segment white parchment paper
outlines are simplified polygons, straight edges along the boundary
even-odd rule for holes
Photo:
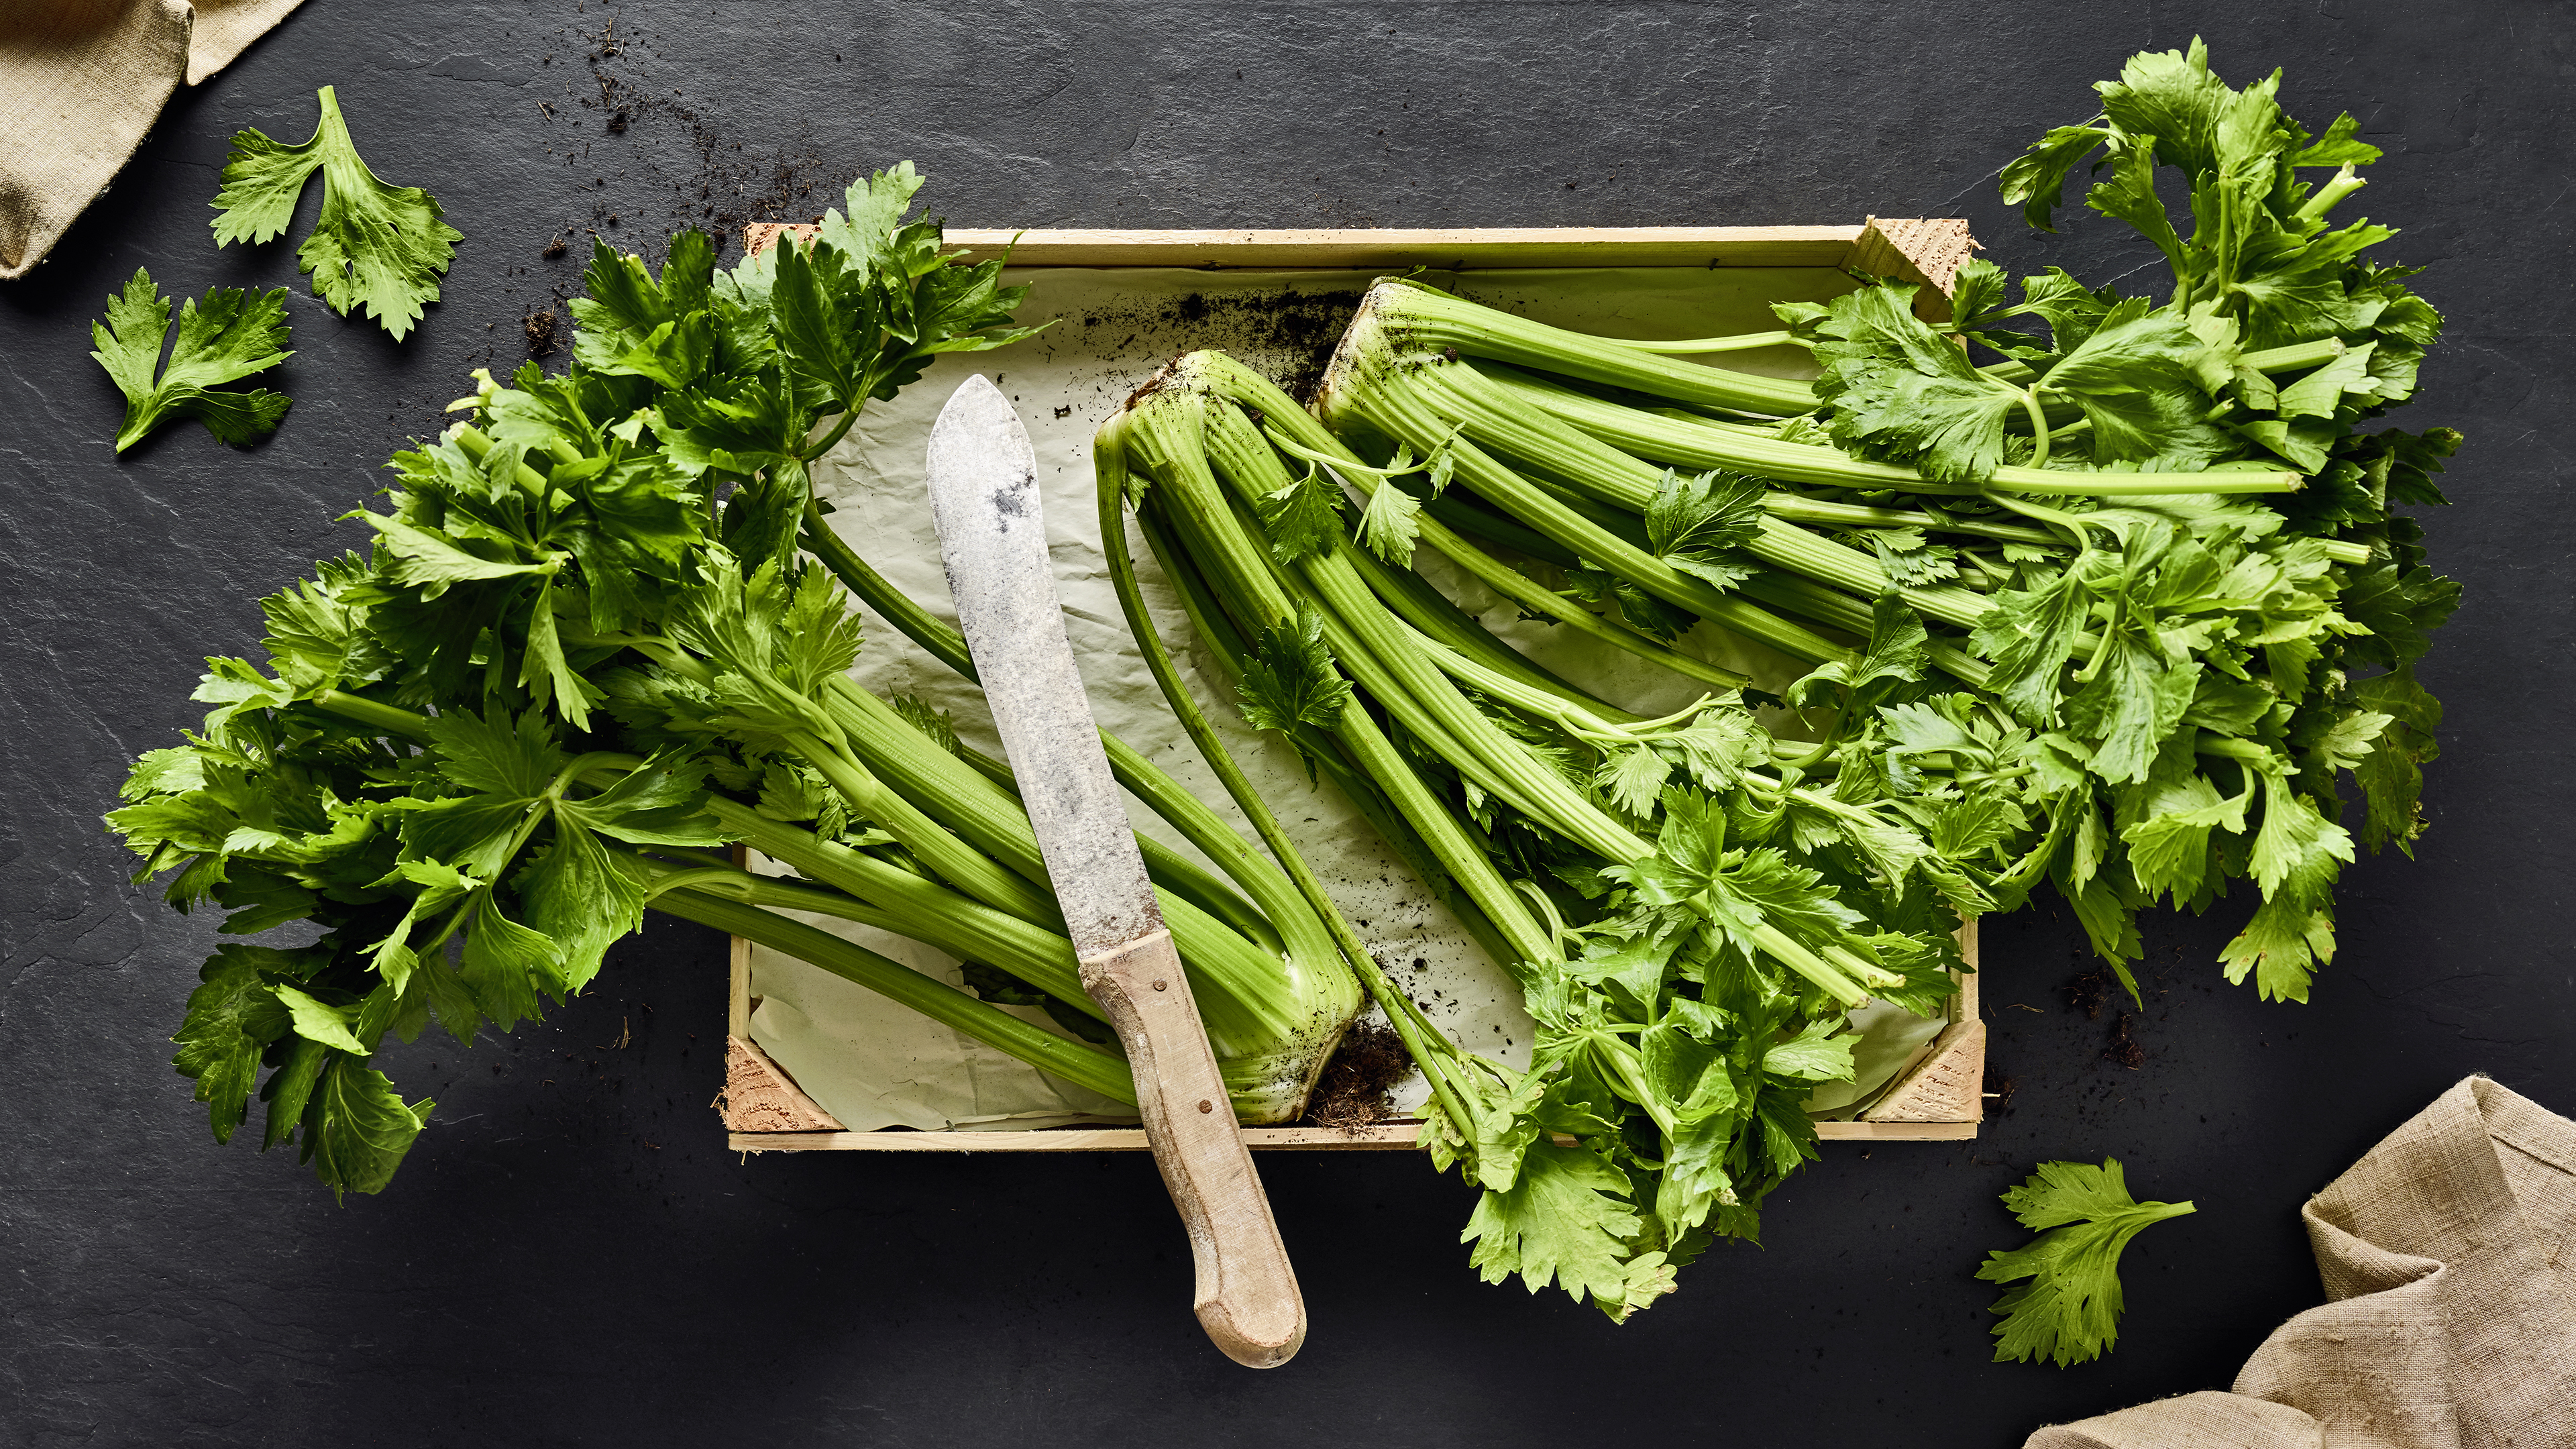
[[[1188,349],[1221,347],[1301,393],[1318,371],[1373,273],[1041,268],[1011,276],[1037,285],[1020,319],[1055,323],[1037,338],[997,352],[943,359],[891,404],[872,404],[816,474],[835,528],[870,564],[929,611],[954,621],[920,475],[930,425],[957,382],[974,371],[993,376],[1018,409],[1036,449],[1050,547],[1070,638],[1098,720],[1252,835],[1165,705],[1129,635],[1103,563],[1088,446],[1093,433],[1159,366]],[[796,959],[754,946],[752,1038],[849,1129],[1028,1128],[1134,1118],[1131,1109],[1075,1088]],[[1463,1047],[1525,1065],[1532,1032],[1516,988],[1331,787],[1311,788],[1292,752],[1243,727],[1140,537],[1126,541],[1165,642],[1210,719],[1381,963]],[[1612,335],[1669,340],[1770,328],[1769,301],[1832,297],[1852,284],[1834,269],[1643,269],[1429,274],[1431,283],[1556,324]],[[1652,715],[1688,704],[1698,689],[1634,658],[1533,623],[1426,548],[1416,562],[1450,596],[1534,660],[1611,701]],[[868,642],[853,675],[872,691],[912,694],[952,714],[963,739],[1001,754],[978,691],[871,614]],[[1860,1012],[1862,1081],[1815,1104],[1826,1111],[1885,1084],[1943,1025],[1875,1005]],[[1800,672],[1793,662],[1703,626],[1680,646],[1776,689]],[[808,921],[956,984],[959,963],[914,942],[834,919]],[[1803,353],[1782,349],[1731,356],[1731,367],[1810,376]],[[1160,818],[1130,802],[1136,828],[1197,856]],[[1418,1079],[1396,1094],[1399,1107],[1422,1100]]]

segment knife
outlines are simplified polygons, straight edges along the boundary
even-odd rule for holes
[[[997,386],[979,373],[960,385],[934,424],[928,443],[927,477],[942,559],[961,625],[1018,784],[1079,961],[1081,983],[1115,1028],[1131,1065],[1147,1140],[1191,1242],[1196,1271],[1195,1312],[1215,1345],[1238,1363],[1262,1369],[1285,1363],[1303,1342],[1305,1317],[1300,1290],[1235,1116],[1097,734],[1063,623],[1046,543],[1032,442]]]

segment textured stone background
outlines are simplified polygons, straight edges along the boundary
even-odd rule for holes
[[[1777,1443],[2010,1445],[2038,1423],[2225,1382],[2270,1326],[2319,1297],[2294,1210],[2303,1197],[2461,1074],[2483,1070],[2560,1111],[2576,1110],[2576,997],[2565,931],[2570,524],[2557,503],[2570,398],[2570,11],[2553,3],[1895,3],[862,5],[632,2],[308,7],[210,84],[177,97],[139,156],[35,277],[0,290],[0,640],[0,953],[0,1444],[1400,1443],[1583,1443],[1630,1433]],[[1985,994],[2012,1100],[1977,1143],[1836,1147],[1776,1200],[1767,1248],[1719,1251],[1684,1275],[1684,1292],[1622,1330],[1564,1299],[1476,1283],[1455,1240],[1467,1195],[1408,1156],[1269,1156],[1263,1167],[1311,1304],[1313,1339],[1291,1368],[1259,1376],[1224,1365],[1187,1315],[1188,1258],[1147,1160],[731,1156],[708,1109],[721,1066],[721,942],[667,922],[626,946],[589,999],[468,1054],[424,1038],[396,1074],[441,1107],[393,1193],[339,1207],[288,1159],[212,1147],[165,1045],[210,929],[165,911],[96,824],[128,757],[191,723],[200,656],[251,647],[255,598],[365,534],[339,522],[478,365],[515,362],[521,317],[575,282],[539,248],[568,227],[640,246],[681,222],[812,216],[855,170],[915,157],[948,218],[969,225],[1355,225],[1844,222],[1867,214],[1964,216],[2012,270],[2063,261],[2097,282],[2150,259],[2084,219],[2062,240],[2028,232],[1992,198],[1992,171],[2040,128],[2086,115],[2089,81],[2200,31],[2234,80],[2284,65],[2291,108],[2318,127],[2347,105],[2390,156],[2348,211],[2392,222],[2453,327],[2406,422],[2469,432],[2431,540],[2469,599],[2423,672],[2451,708],[2421,860],[2367,859],[2346,874],[2343,949],[2309,1008],[2259,1004],[2208,964],[2235,918],[2154,920],[2138,1071],[2103,1059],[2118,1016],[2069,1009],[2081,937],[2044,908],[1991,928]],[[184,425],[115,460],[116,393],[83,355],[104,295],[142,263],[173,293],[298,283],[289,244],[215,252],[205,228],[228,133],[248,124],[300,139],[327,82],[380,173],[434,190],[466,237],[441,303],[403,346],[295,291],[294,411],[274,441],[243,455]],[[1994,1198],[2040,1158],[2120,1155],[2143,1193],[2202,1204],[2131,1250],[2123,1343],[2109,1361],[2070,1371],[1989,1364],[1981,1254],[2020,1236]]]

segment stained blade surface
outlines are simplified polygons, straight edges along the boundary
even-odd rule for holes
[[[1165,925],[1095,727],[1064,627],[1047,547],[1032,445],[1022,424],[994,383],[979,374],[961,384],[934,424],[928,446],[927,478],[944,567],[957,612],[1077,952],[1085,954],[1138,940]]]

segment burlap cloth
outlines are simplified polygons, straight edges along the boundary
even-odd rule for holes
[[[2486,1078],[2471,1076],[2395,1132],[2302,1209],[2329,1302],[2289,1320],[2254,1353],[2228,1393],[2202,1392],[2038,1431],[2024,1449],[2550,1449],[2576,1444],[2576,1307],[2568,1260],[2576,1255],[2576,1126]]]
[[[21,277],[38,262],[122,168],[179,83],[197,84],[226,65],[302,0],[0,0],[0,280]]]

